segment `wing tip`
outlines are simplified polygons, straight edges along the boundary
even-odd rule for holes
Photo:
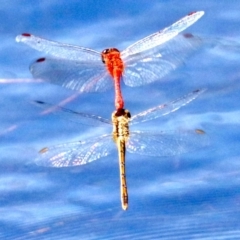
[[[206,13],[203,11],[192,11],[194,12],[190,12],[188,15],[188,16],[195,15],[196,18],[197,16],[197,20],[198,19],[204,15]]]
[[[200,94],[206,91],[208,89],[206,88],[201,88],[194,90],[193,93],[199,93]]]
[[[23,33],[21,34],[16,36],[16,39],[15,37],[16,42],[22,42],[27,38],[31,37],[32,35],[28,33]]]

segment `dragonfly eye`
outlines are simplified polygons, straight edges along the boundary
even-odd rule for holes
[[[101,58],[102,62],[105,64],[105,60],[103,55],[102,53]]]
[[[116,48],[109,48],[104,50],[103,49],[102,54],[108,54],[113,52],[117,52],[120,53],[120,51]]]
[[[116,52],[120,53],[120,51],[119,50],[115,48],[111,48],[110,51],[112,52]]]
[[[106,49],[102,51],[102,54],[108,54],[110,51],[110,49]]]
[[[131,119],[131,113],[127,110],[126,109],[125,113],[129,119],[130,117]]]
[[[105,59],[104,55],[108,54],[110,51],[110,49],[107,49],[103,50],[101,55],[102,61],[105,65],[105,62],[106,64]]]

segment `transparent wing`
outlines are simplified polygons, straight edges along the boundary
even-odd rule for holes
[[[101,61],[101,54],[98,52],[90,49],[77,46],[50,41],[30,34],[21,34],[16,37],[16,42],[22,42],[39,51],[41,51],[58,58],[43,58],[39,59],[30,66],[30,70],[34,77],[52,83],[74,90],[82,92],[95,92],[104,91],[110,88],[112,83],[103,63]]]
[[[166,42],[177,35],[179,33],[187,28],[193,24],[200,18],[204,15],[204,11],[200,11],[196,12],[193,12],[184,17],[170,26],[160,31],[150,35],[138,41],[127,48],[123,51],[122,51],[121,55],[123,59],[127,58],[131,55],[134,55],[138,53],[142,52],[160,45]]]
[[[182,64],[183,64],[185,59],[192,53],[198,49],[202,45],[203,41],[198,37],[189,34],[183,35],[178,35],[174,38],[160,45],[141,53],[139,53],[132,55],[125,59],[125,70],[123,75],[123,79],[126,85],[133,87],[144,85],[153,82],[162,78]]]
[[[207,89],[198,89],[177,99],[166,104],[162,104],[152,108],[148,109],[133,116],[131,118],[129,125],[132,125],[152,120],[171,113],[186,105],[195,99]],[[112,124],[111,120],[103,118],[99,116],[92,114],[82,113],[72,110],[59,106],[54,105],[41,101],[34,101],[33,103],[39,107],[45,110],[45,112],[51,112],[59,115],[68,119],[69,120],[83,124],[90,125],[105,125],[111,126]]]
[[[93,114],[83,113],[68,109],[60,106],[54,105],[41,101],[34,101],[33,104],[37,105],[35,106],[41,107],[44,111],[44,113],[52,113],[57,114],[62,117],[64,117],[68,120],[82,124],[87,125],[98,125],[103,126],[109,125],[107,126],[112,126],[112,124],[110,120],[104,118]]]
[[[201,90],[196,90],[173,101],[166,104],[159,105],[155,107],[148,109],[136,115],[132,116],[130,124],[132,125],[135,124],[152,120],[168,114],[173,112],[186,105],[195,99],[207,89],[199,89]]]
[[[138,132],[130,132],[130,138],[127,144],[127,148],[128,152],[142,155],[163,157],[161,156],[172,156],[194,151],[201,148],[205,147],[209,145],[209,138],[206,133],[202,130],[196,129],[197,130],[167,132],[167,133],[162,132],[158,133]]]
[[[74,60],[63,59],[59,58],[41,58],[36,61],[30,66],[30,70],[34,78],[41,79],[45,81],[65,87],[74,90],[81,92],[99,92],[104,91],[112,87],[113,85],[112,81],[102,62],[91,62],[87,61],[83,62]]]
[[[44,52],[51,55],[56,57],[63,58],[71,60],[84,61],[82,62],[88,61],[95,62],[93,61],[100,62],[101,62],[101,57],[100,53],[91,49],[86,48],[67,44],[60,43],[58,42],[52,41],[32,35],[32,34],[25,33],[20,35],[19,34],[16,38],[17,43],[18,42],[22,42],[39,51]]]
[[[39,156],[35,161],[37,165],[48,167],[68,167],[86,164],[90,162],[106,156],[110,154],[115,150],[116,152],[116,147],[112,139],[112,135],[103,135],[103,136],[86,140],[87,141],[82,141],[70,143],[66,143],[64,144],[51,147],[44,148],[39,152]]]

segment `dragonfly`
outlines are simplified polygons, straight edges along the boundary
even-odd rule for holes
[[[189,13],[189,14],[173,24],[134,43],[121,52],[116,48],[108,48],[100,52],[87,48],[52,41],[38,37],[28,33],[24,33],[16,37],[16,41],[24,43],[37,50],[46,53],[54,57],[43,57],[38,59],[30,65],[30,71],[34,78],[39,79],[81,92],[99,92],[106,91],[114,85],[115,93],[115,108],[120,109],[124,108],[124,102],[121,90],[121,79],[127,86],[135,87],[151,83],[162,78],[182,63],[185,58],[202,44],[201,39],[191,34],[178,34],[193,24],[204,15],[203,11]]]
[[[76,112],[59,106],[55,107],[56,113],[61,114],[69,119],[74,115],[74,120],[79,119],[80,123],[90,120],[105,125],[113,127],[112,134],[106,134],[81,141],[70,142],[50,147],[45,147],[39,151],[39,155],[36,160],[36,164],[45,167],[71,167],[86,164],[111,154],[115,151],[117,145],[120,173],[120,192],[122,208],[125,211],[128,207],[128,193],[126,177],[125,162],[125,157],[126,151],[137,154],[155,157],[172,156],[192,151],[207,145],[207,134],[201,129],[167,132],[162,131],[158,132],[130,131],[130,127],[136,124],[152,120],[174,112],[192,101],[205,91],[205,89],[196,90],[166,104],[162,104],[141,112],[131,117],[131,113],[125,109],[121,109],[115,110],[112,114],[112,119],[110,120],[94,115]],[[52,105],[38,100],[37,104],[44,108],[52,107]]]

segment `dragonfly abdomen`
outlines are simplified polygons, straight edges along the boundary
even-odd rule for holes
[[[129,111],[124,109],[117,109],[119,110],[113,112],[112,116],[113,130],[113,139],[116,144],[118,151],[119,160],[120,176],[121,201],[123,210],[126,210],[128,207],[128,197],[127,186],[126,177],[125,164],[126,144],[127,140],[128,142],[129,134],[129,121],[131,116]]]

